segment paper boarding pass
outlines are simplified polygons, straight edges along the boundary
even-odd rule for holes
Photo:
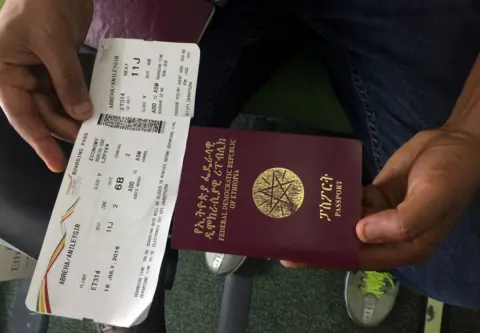
[[[94,116],[83,124],[74,146],[51,218],[26,302],[31,311],[79,319],[87,318],[99,322],[116,326],[129,327],[142,319],[153,298],[164,254],[180,180],[180,176],[190,121],[194,108],[200,53],[197,45],[117,39],[106,39],[99,47],[91,84],[91,96],[94,107]]]

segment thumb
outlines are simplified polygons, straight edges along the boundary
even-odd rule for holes
[[[72,42],[59,40],[53,39],[44,43],[36,52],[39,57],[46,67],[51,77],[59,99],[67,113],[73,118],[77,120],[86,120],[92,116],[93,108],[89,95],[76,49]]]
[[[410,237],[405,234],[406,231],[403,226],[404,224],[402,217],[396,209],[388,209],[369,216],[359,221],[356,227],[356,232],[361,241],[367,243],[381,243],[405,241]]]
[[[358,222],[356,228],[357,235],[363,242],[370,243],[411,242],[433,226],[440,220],[442,213],[438,209],[442,197],[441,193],[426,190],[421,192],[409,194],[396,208],[384,210],[366,217]]]

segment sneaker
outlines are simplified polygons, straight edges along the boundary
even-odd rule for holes
[[[108,325],[102,324],[97,324],[99,323],[95,324],[96,328],[98,333],[102,333],[107,332],[109,333],[112,332],[113,327]]]
[[[234,273],[237,269],[241,267],[244,262],[245,262],[246,258],[245,256],[232,255],[228,254],[212,253],[207,252],[205,255],[206,264],[209,269],[213,274],[221,276],[230,274]]]
[[[102,324],[97,323],[96,326],[97,332],[100,333],[124,333],[133,332],[132,328],[124,328],[116,327],[108,325]]]
[[[391,311],[394,305],[399,289],[399,284],[396,282],[391,274],[383,272],[367,271],[359,271],[355,272],[348,272],[345,281],[345,301],[348,314],[353,321],[362,326],[371,327],[379,325],[387,316]]]

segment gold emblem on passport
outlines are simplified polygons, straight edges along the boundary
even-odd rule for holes
[[[304,187],[300,178],[293,171],[283,168],[271,168],[260,174],[255,181],[253,187],[253,199],[256,206],[263,214],[273,218],[285,218],[291,215],[299,209],[303,202],[304,198]]]

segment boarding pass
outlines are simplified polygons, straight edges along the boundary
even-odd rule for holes
[[[90,89],[95,115],[83,124],[72,151],[53,211],[26,302],[29,309],[41,313],[79,319],[89,319],[114,326],[128,327],[140,322],[148,311],[155,291],[163,259],[180,180],[180,176],[191,117],[193,117],[200,53],[197,45],[120,39],[105,39],[99,46]]]

